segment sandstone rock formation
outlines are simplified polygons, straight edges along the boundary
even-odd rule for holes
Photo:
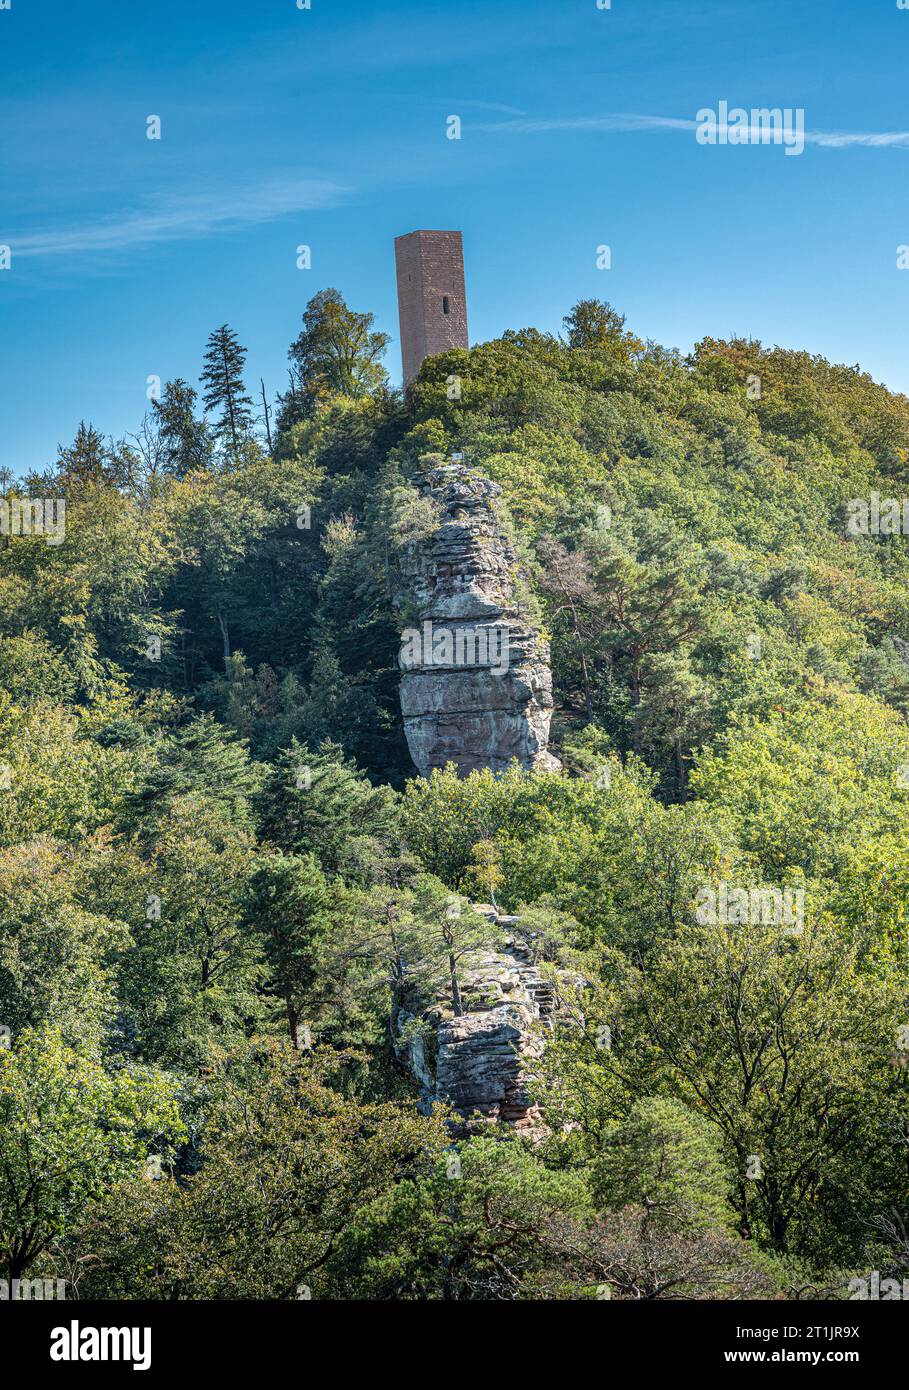
[[[407,596],[419,615],[416,623],[402,635],[400,696],[406,736],[413,761],[422,776],[453,761],[464,775],[475,769],[505,770],[514,758],[524,768],[560,766],[547,749],[552,706],[552,684],[547,645],[538,638],[516,595],[517,567],[514,550],[502,527],[494,502],[501,488],[459,462],[434,465],[416,477],[416,487],[435,507],[439,525],[429,536],[406,546],[401,567]]]
[[[555,987],[538,969],[530,935],[521,931],[518,918],[497,917],[504,934],[501,951],[481,949],[463,958],[460,968],[463,1013],[453,1016],[449,1001],[398,1000],[395,1022],[395,1049],[400,1061],[421,1086],[421,1107],[428,1112],[437,1101],[448,1102],[468,1123],[509,1122],[515,1129],[535,1135],[545,1131],[538,1109],[525,1091],[527,1073],[544,1048],[546,1031],[550,1030],[558,1007]],[[495,908],[476,908],[495,918]]]

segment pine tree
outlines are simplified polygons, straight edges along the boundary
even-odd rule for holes
[[[257,855],[257,868],[250,882],[246,915],[247,924],[262,936],[269,973],[267,992],[283,1002],[290,1039],[296,1049],[306,1045],[305,1010],[314,993],[325,988],[319,979],[319,948],[332,926],[332,912],[343,900],[343,892],[325,878],[314,854],[288,855],[281,852],[263,852]]]
[[[207,712],[164,736],[136,785],[124,800],[123,820],[131,831],[143,837],[154,833],[177,800],[188,797],[212,805],[226,818],[244,830],[251,827],[251,799],[261,788],[260,765],[251,761],[245,743]]]
[[[92,424],[81,421],[73,444],[69,447],[58,446],[58,457],[55,464],[54,484],[62,487],[69,493],[97,487],[127,487],[132,479],[136,457],[123,445],[108,441]]]
[[[197,469],[206,469],[209,465],[211,446],[208,430],[204,422],[195,418],[196,391],[183,380],[179,378],[167,383],[161,401],[153,400],[152,404],[159,432],[162,449],[162,467],[164,472],[180,478]]]
[[[235,465],[239,467],[239,439],[250,427],[252,419],[252,401],[246,392],[243,376],[247,350],[240,343],[235,333],[226,324],[211,333],[204,359],[204,368],[200,378],[205,390],[203,401],[206,410],[219,409],[221,414],[216,427],[223,436],[229,432]]]
[[[341,747],[326,740],[315,751],[293,739],[290,746],[278,756],[257,799],[261,836],[289,853],[315,853],[326,873],[335,874],[350,868],[355,872],[368,850],[394,837],[396,822],[396,797],[390,786],[373,786],[351,761],[345,759]]]

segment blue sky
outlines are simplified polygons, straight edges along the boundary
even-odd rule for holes
[[[117,437],[139,426],[149,374],[196,381],[208,331],[226,320],[249,349],[248,382],[280,390],[306,299],[331,284],[393,336],[386,366],[400,380],[392,238],[418,227],[459,227],[464,231],[471,342],[528,324],[552,331],[579,297],[608,297],[639,335],[685,349],[702,336],[748,335],[860,365],[894,389],[908,390],[909,273],[896,268],[896,247],[909,241],[909,16],[891,0],[619,0],[607,11],[588,0],[316,0],[306,12],[290,0],[173,0],[135,5],[113,0],[15,0],[0,15],[0,243],[12,247],[12,268],[0,272],[0,464],[16,473],[48,464],[84,417]],[[697,111],[723,100],[739,106],[803,107],[811,139],[799,158],[778,147],[704,147],[690,128]],[[295,268],[299,243],[312,246],[313,270]],[[462,140],[446,139],[446,116],[462,116]],[[596,247],[612,247],[612,270],[596,270]],[[161,116],[162,140],[146,140],[147,116]]]

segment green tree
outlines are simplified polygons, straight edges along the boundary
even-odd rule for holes
[[[326,980],[332,979],[337,1011],[352,1021],[364,1017],[364,1002],[373,1017],[387,1019],[389,1036],[396,1049],[402,1041],[402,1026],[428,1008],[440,1006],[448,1015],[459,1016],[465,1012],[465,968],[472,954],[501,945],[499,928],[448,891],[437,879],[419,872],[419,866],[408,856],[386,856],[383,866],[373,865],[373,885],[350,896],[346,919],[337,925],[323,955],[322,967]]]
[[[302,1029],[308,1004],[317,1009],[317,997],[325,993],[324,984],[320,985],[320,951],[333,926],[334,914],[344,910],[343,894],[327,881],[313,855],[290,855],[277,852],[259,854],[250,880],[247,912],[251,926],[263,935],[265,957],[268,969],[268,989],[282,1001],[291,1042],[297,1048],[305,1043]]]
[[[495,1301],[532,1296],[550,1257],[541,1237],[547,1222],[559,1216],[581,1217],[589,1207],[589,1195],[579,1174],[550,1171],[523,1145],[476,1138],[439,1158],[427,1174],[397,1183],[360,1212],[339,1246],[332,1274],[345,1298]]]
[[[231,633],[235,613],[244,608],[243,583],[248,559],[269,529],[271,518],[258,493],[248,486],[243,476],[235,473],[224,475],[197,473],[174,484],[163,503],[164,519],[187,546],[190,563],[174,596],[179,600],[185,595],[200,629],[204,629],[195,643],[183,637],[183,659],[186,684],[190,683],[193,660],[221,660],[225,674],[230,674],[233,646]]]
[[[16,1040],[25,1030],[53,1026],[66,1044],[98,1048],[115,1012],[114,954],[129,943],[124,924],[94,911],[85,910],[87,866],[62,845],[47,839],[38,839],[0,851],[0,1021]]]
[[[640,971],[616,953],[601,962],[600,985],[587,999],[583,1034],[567,1035],[547,1062],[558,1076],[554,1115],[577,1118],[597,1145],[613,1131],[611,1116],[624,1097],[648,1097],[657,1089],[701,1116],[715,1128],[732,1180],[731,1196],[740,1233],[780,1253],[807,1253],[828,1262],[856,1257],[861,1245],[861,1212],[866,1220],[879,1205],[879,1193],[859,1177],[869,1163],[877,1175],[881,1133],[896,1124],[902,1101],[892,1059],[907,1002],[905,984],[884,956],[870,969],[864,932],[844,932],[836,923],[809,915],[799,934],[783,926],[735,923],[685,924]],[[895,1155],[885,1183],[892,1200],[905,1182]]]
[[[601,1146],[592,1163],[591,1184],[597,1208],[618,1209],[632,1202],[643,1207],[666,1229],[686,1230],[693,1227],[730,1226],[734,1215],[729,1201],[730,1175],[722,1156],[719,1135],[706,1119],[672,1100],[652,1096],[635,1102],[625,1120],[611,1125],[602,1135]]]
[[[630,332],[625,330],[625,316],[620,314],[604,301],[591,299],[579,301],[563,320],[569,348],[590,351],[605,351],[621,359],[627,359],[643,351],[644,343]]]
[[[360,1214],[382,1193],[430,1169],[447,1141],[443,1114],[428,1118],[417,1115],[412,1105],[364,1104],[343,1096],[328,1084],[329,1069],[342,1059],[295,1052],[288,1044],[253,1042],[226,1057],[204,1076],[209,1099],[201,1141],[205,1161],[197,1173],[178,1183],[169,1178],[154,1183],[126,1182],[111,1188],[73,1239],[74,1255],[91,1250],[97,1257],[79,1292],[86,1297],[264,1299],[331,1298],[339,1287],[334,1265],[337,1251]]]
[[[303,315],[303,329],[289,350],[291,365],[291,389],[282,399],[281,429],[285,429],[297,419],[311,413],[317,405],[336,395],[358,398],[375,392],[385,385],[388,376],[380,363],[389,342],[389,335],[373,330],[374,315],[350,310],[337,289],[326,289],[318,293],[309,301]]]
[[[239,342],[237,335],[225,324],[210,333],[200,379],[204,388],[203,404],[206,410],[217,410],[221,412],[215,427],[222,436],[229,435],[235,467],[240,465],[240,440],[249,430],[252,420],[252,401],[246,391],[243,376],[247,350]]]
[[[688,769],[696,750],[710,732],[711,694],[709,683],[695,672],[686,656],[661,652],[651,654],[641,663],[641,700],[636,712],[636,728],[637,744],[653,765],[659,765],[668,750],[674,765],[675,783],[679,794],[684,796],[687,790]]]
[[[109,441],[93,426],[81,421],[73,444],[68,447],[59,446],[53,482],[55,486],[62,486],[68,495],[82,493],[100,487],[125,487],[131,482],[136,462],[125,445],[118,446]]]
[[[347,759],[338,746],[326,742],[315,752],[295,741],[278,757],[258,798],[261,836],[280,848],[293,853],[314,852],[326,873],[340,873],[349,865],[356,875],[357,843],[383,844],[396,830],[396,797],[390,787],[376,787]]]
[[[183,380],[179,378],[166,383],[162,398],[151,402],[156,417],[162,445],[162,466],[164,473],[181,479],[194,470],[209,468],[211,457],[211,443],[205,422],[196,418],[195,407],[198,393]],[[226,383],[226,374],[220,381],[215,374],[211,380],[212,388]],[[230,388],[234,394],[236,376]],[[214,404],[223,405],[224,401],[218,400]],[[242,395],[242,381],[238,395]],[[242,375],[242,361],[239,368]]]
[[[129,1054],[174,1068],[199,1068],[213,1048],[233,1042],[260,1021],[264,1007],[260,990],[266,975],[261,937],[247,929],[244,913],[256,860],[252,837],[230,821],[220,809],[196,798],[175,798],[146,841],[116,848],[96,870],[96,892],[108,909],[131,925],[132,946],[122,954],[119,971],[122,1045]]]
[[[19,1278],[51,1244],[79,1221],[91,1201],[129,1176],[140,1177],[152,1142],[159,1151],[180,1136],[180,1124],[172,1083],[150,1072],[122,1070],[108,1075],[96,1058],[66,1047],[53,1029],[24,1032],[10,1049],[0,1050],[0,1263],[5,1278]]]
[[[668,534],[658,522],[648,521],[624,545],[617,532],[603,539],[595,563],[595,588],[600,599],[603,622],[603,639],[614,660],[625,664],[630,687],[636,749],[640,749],[640,732],[636,716],[643,697],[647,658],[677,647],[703,630],[703,616],[698,594],[703,582],[699,574],[697,554],[676,535]]]
[[[253,830],[252,798],[261,785],[264,770],[250,759],[246,745],[209,713],[205,713],[165,733],[152,748],[137,786],[126,798],[122,813],[122,824],[143,836],[154,836],[158,827],[170,814],[175,802],[184,797],[190,797],[218,810],[237,828]]]

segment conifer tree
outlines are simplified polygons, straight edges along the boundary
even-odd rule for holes
[[[81,421],[73,443],[70,447],[59,446],[52,485],[64,488],[67,493],[76,493],[96,487],[127,487],[132,478],[136,458],[125,445],[107,440],[92,424]]]
[[[326,873],[336,873],[360,861],[368,840],[379,844],[393,835],[396,827],[395,794],[389,786],[376,787],[344,756],[342,748],[326,740],[315,751],[293,739],[289,748],[278,757],[257,800],[261,834],[277,846],[292,853],[314,852]]]
[[[211,444],[208,430],[204,422],[195,418],[195,405],[198,393],[181,378],[167,382],[161,400],[153,400],[152,404],[160,437],[163,471],[180,479],[195,469],[202,469],[209,466]]]
[[[236,334],[225,324],[209,335],[203,370],[200,379],[205,389],[203,401],[206,410],[221,410],[216,429],[224,436],[229,433],[235,466],[239,466],[239,439],[249,429],[252,419],[252,400],[246,392],[243,376],[247,350],[240,344]]]

